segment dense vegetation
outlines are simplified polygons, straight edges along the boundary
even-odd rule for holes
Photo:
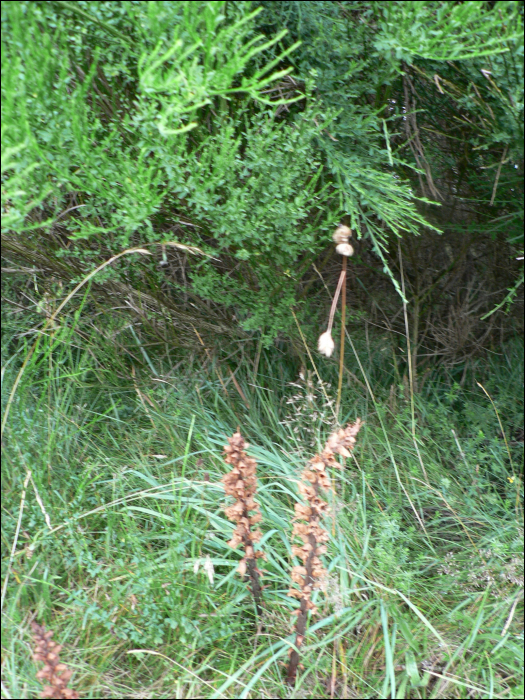
[[[523,521],[522,497],[523,403],[523,4],[519,2],[200,2],[109,1],[45,2],[2,2],[2,290],[3,622],[2,697],[35,697],[40,690],[32,654],[31,621],[53,629],[81,697],[522,697]],[[298,476],[335,426],[364,419],[354,454],[330,490],[325,591],[315,595],[320,614],[310,620],[295,690],[284,684],[295,602],[287,594],[293,564],[290,537]],[[224,514],[222,446],[239,425],[258,464],[262,541],[267,557],[262,621],[236,568],[240,554],[227,546],[233,527]],[[330,236],[339,222],[352,228],[355,255],[348,260],[345,364],[315,352],[342,264]]]

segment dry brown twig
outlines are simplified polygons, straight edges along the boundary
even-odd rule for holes
[[[288,684],[294,685],[300,656],[299,651],[304,641],[308,613],[317,614],[317,608],[310,598],[315,588],[319,588],[327,573],[319,557],[327,551],[326,543],[329,539],[329,534],[321,525],[321,519],[329,513],[328,503],[322,499],[320,493],[330,488],[330,480],[326,470],[330,467],[342,468],[335,458],[337,454],[346,458],[350,457],[362,423],[359,417],[354,424],[350,424],[344,429],[334,432],[329,438],[322,453],[314,457],[302,474],[302,479],[299,483],[299,492],[307,504],[296,502],[292,538],[299,537],[302,541],[302,545],[292,544],[292,554],[302,560],[302,565],[294,566],[291,573],[292,582],[297,585],[290,588],[288,595],[297,598],[300,602],[300,607],[294,612],[297,616],[295,649],[291,649],[287,677]]]
[[[227,543],[234,549],[243,543],[245,554],[239,563],[238,572],[244,577],[247,572],[251,585],[251,591],[254,597],[257,613],[262,615],[262,588],[260,580],[263,574],[257,567],[257,559],[265,556],[262,551],[255,551],[254,545],[263,536],[259,529],[252,530],[252,526],[261,521],[262,517],[259,511],[259,506],[253,499],[257,489],[256,466],[256,460],[248,456],[245,450],[249,447],[238,430],[230,439],[224,449],[224,458],[226,463],[232,466],[232,470],[221,479],[225,489],[226,494],[235,497],[235,503],[225,508],[225,512],[228,519],[236,523],[232,539]]]
[[[31,626],[34,634],[35,648],[33,659],[44,663],[44,667],[37,672],[36,676],[39,681],[47,681],[48,685],[45,685],[43,690],[40,695],[41,698],[56,698],[73,700],[80,698],[77,692],[67,687],[70,679],[73,673],[65,664],[60,662],[59,656],[62,646],[56,642],[52,641],[53,630],[46,631],[45,627],[40,625],[32,621]]]

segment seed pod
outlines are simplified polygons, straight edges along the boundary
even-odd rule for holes
[[[354,251],[353,247],[349,244],[347,243],[341,243],[336,246],[336,251],[337,253],[348,257],[353,255]]]
[[[352,233],[351,229],[344,225],[338,226],[333,235],[333,239],[336,244],[344,243],[348,243],[348,238],[351,237]]]

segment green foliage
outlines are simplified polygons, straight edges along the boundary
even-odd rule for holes
[[[417,207],[429,223],[458,239],[458,246],[473,245],[473,259],[487,238],[509,241],[511,257],[523,251],[523,47],[522,14],[519,3],[387,2],[383,3],[279,2],[266,1],[259,3],[266,10],[259,18],[268,34],[282,26],[289,28],[285,41],[301,40],[301,45],[290,57],[297,76],[315,76],[315,94],[326,109],[335,109],[337,117],[322,137],[328,167],[337,179],[341,210],[350,216],[351,225],[372,242],[373,249],[390,269],[396,266],[397,253],[385,234],[421,233],[427,230],[410,210],[414,192],[433,201],[433,206],[421,201]],[[519,285],[521,266],[511,262],[515,284]],[[431,284],[441,292],[438,273]],[[413,247],[405,235],[406,247]]]
[[[453,61],[473,59],[488,55],[492,56],[509,51],[509,42],[522,41],[519,2],[498,2],[491,12],[487,12],[487,3],[479,0],[466,3],[442,2],[421,2],[408,0],[398,3],[385,3],[381,8],[380,24],[382,32],[375,45],[379,52],[392,51],[396,58],[410,63],[418,57],[435,61]],[[502,34],[502,20],[505,24]]]
[[[390,239],[440,228],[427,213],[435,192],[416,194],[414,177],[425,171],[421,160],[404,157],[398,131],[406,119],[399,100],[405,68],[449,74],[464,65],[474,90],[455,98],[471,111],[482,110],[501,120],[499,129],[480,127],[468,142],[478,155],[498,144],[507,144],[510,162],[519,158],[521,104],[519,74],[509,74],[508,59],[522,53],[518,3],[499,2],[490,12],[486,3],[403,3],[93,2],[5,2],[2,6],[2,144],[17,181],[2,174],[3,231],[30,241],[50,240],[45,253],[78,260],[86,273],[104,258],[131,245],[159,244],[172,239],[199,246],[214,257],[204,264],[187,263],[185,279],[194,295],[229,307],[247,331],[261,330],[266,343],[290,328],[289,306],[298,303],[303,279],[315,257],[328,246],[332,225],[346,219],[358,236],[369,241],[396,286],[388,251]],[[141,262],[142,274],[125,259],[109,274],[149,293],[166,284],[155,259]],[[169,282],[169,293],[177,299],[179,285]],[[480,82],[490,94],[477,100]],[[492,72],[488,79],[479,73],[482,67]],[[296,78],[288,78],[291,62]]]
[[[21,169],[16,157],[27,145],[23,143],[16,146],[8,147],[2,150],[1,170],[2,178],[2,217],[1,222],[2,230],[15,230],[22,232],[41,227],[41,223],[30,226],[25,225],[26,218],[32,210],[39,206],[49,193],[51,188],[43,191],[37,199],[30,199],[27,192],[19,188],[24,186],[31,172],[40,166],[37,162],[30,163]]]

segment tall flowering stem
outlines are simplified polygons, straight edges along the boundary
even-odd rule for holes
[[[78,693],[72,689],[67,687],[73,672],[67,668],[66,664],[60,662],[59,654],[62,648],[62,646],[50,638],[53,636],[53,631],[46,631],[45,627],[33,622],[31,624],[34,636],[35,648],[33,659],[44,663],[44,667],[37,672],[36,676],[38,680],[42,682],[47,681],[48,685],[46,685],[40,695],[41,698],[57,698],[73,700],[79,698]]]
[[[245,450],[249,447],[238,430],[229,440],[224,449],[224,458],[226,463],[232,466],[232,470],[221,479],[225,489],[226,494],[235,498],[235,503],[225,508],[225,513],[229,520],[236,523],[232,538],[227,544],[235,549],[242,543],[244,547],[244,555],[239,564],[238,570],[242,577],[248,575],[258,615],[262,615],[262,587],[260,581],[262,573],[257,566],[257,559],[265,556],[262,551],[255,551],[254,544],[260,540],[262,534],[259,529],[252,529],[253,525],[260,522],[262,518],[258,505],[253,499],[257,489],[256,466],[256,460],[248,456]]]
[[[346,458],[350,456],[362,423],[358,418],[355,423],[333,433],[329,438],[321,454],[315,456],[303,472],[299,484],[299,491],[305,502],[295,504],[295,516],[293,520],[292,539],[299,538],[303,545],[292,544],[292,554],[302,560],[302,565],[292,567],[291,577],[293,584],[287,595],[297,598],[300,602],[300,607],[294,612],[297,616],[295,648],[291,650],[287,676],[287,682],[292,686],[295,682],[300,657],[299,652],[304,640],[309,612],[316,615],[317,609],[311,598],[312,592],[322,585],[322,580],[327,573],[319,557],[327,552],[326,543],[329,539],[329,535],[320,522],[329,512],[328,504],[320,495],[330,488],[330,480],[326,470],[331,467],[341,468],[335,457],[339,455]]]
[[[343,374],[345,342],[345,325],[346,303],[346,286],[347,264],[347,256],[343,257],[343,262],[341,275],[343,279],[341,307],[341,327],[340,344],[339,367],[338,387],[335,413],[338,417],[341,400]]]
[[[336,307],[341,290],[343,288],[343,297],[341,343],[341,357],[343,356],[344,348],[344,317],[346,305],[346,280],[347,258],[353,255],[354,251],[353,247],[348,242],[353,233],[347,226],[341,225],[335,231],[333,235],[333,239],[336,244],[336,252],[343,256],[343,265],[336,291],[331,306],[328,325],[328,329],[319,337],[318,344],[318,350],[322,354],[330,358],[335,348],[335,344],[331,335]],[[341,388],[342,366],[342,360],[340,360],[340,377],[339,386]],[[340,388],[339,388],[337,406],[339,406],[340,400]]]

